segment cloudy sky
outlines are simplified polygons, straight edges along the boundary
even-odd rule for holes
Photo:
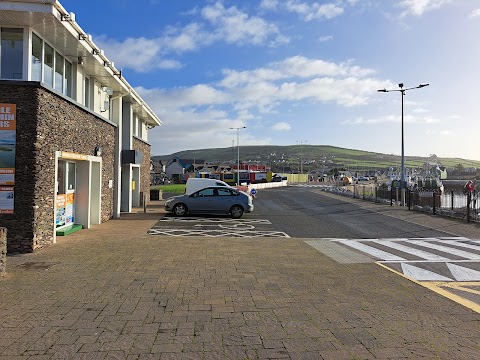
[[[77,22],[93,39],[162,120],[163,125],[150,131],[149,136],[153,155],[166,155],[180,150],[237,146],[235,127],[247,126],[239,132],[241,145],[292,145],[298,143],[335,146],[393,154],[401,153],[401,96],[400,92],[382,93],[377,89],[398,89],[399,82],[410,88],[428,82],[430,86],[406,92],[404,107],[405,155],[461,157],[480,160],[480,106],[478,84],[480,77],[480,2],[469,0],[154,0],[104,0],[97,2],[94,10],[89,1],[62,0],[62,6],[75,13]]]

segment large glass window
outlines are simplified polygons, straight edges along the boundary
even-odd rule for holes
[[[76,182],[76,164],[71,162],[68,162],[67,165],[67,191],[71,190],[75,190]]]
[[[0,62],[1,66],[0,71],[0,78],[7,79],[23,79],[23,29],[1,28],[0,39],[1,39],[0,46]]]
[[[64,75],[63,77],[64,70],[63,68],[64,64],[64,60],[62,56],[58,53],[56,51],[55,56],[55,77],[54,88],[59,91],[63,93],[63,81]]]
[[[54,55],[54,51],[52,47],[51,47],[47,44],[45,44],[44,53],[44,82],[49,85],[53,87],[53,73]]]
[[[65,61],[65,68],[64,87],[64,94],[68,96],[68,97],[72,97],[72,64],[66,60]]]
[[[84,92],[85,96],[84,103],[85,107],[90,108],[90,79],[91,78],[85,77],[84,86]]]
[[[32,42],[32,47],[31,68],[32,66],[31,73],[31,81],[37,81],[41,82],[42,78],[41,74],[42,64],[42,46],[43,46],[41,38],[34,34],[33,33]]]

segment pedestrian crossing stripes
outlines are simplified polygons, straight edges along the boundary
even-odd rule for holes
[[[376,259],[378,263],[417,281],[460,281],[464,282],[473,281],[480,281],[480,240],[469,239],[462,237],[447,237],[443,238],[406,238],[384,239],[327,239],[333,242],[356,250]]]

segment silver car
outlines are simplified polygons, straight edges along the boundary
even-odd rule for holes
[[[172,197],[165,201],[165,210],[173,213],[177,216],[183,216],[187,214],[201,213],[210,214],[229,214],[233,218],[239,218],[245,213],[253,212],[254,207],[252,197],[245,193],[229,187],[221,186],[212,186],[197,191],[189,195],[184,195]]]

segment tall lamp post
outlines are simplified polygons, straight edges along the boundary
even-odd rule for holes
[[[303,149],[302,145],[308,141],[306,140],[302,141],[296,141],[297,144],[300,144],[300,152],[301,150],[300,157],[300,173],[303,174]]]
[[[244,129],[247,127],[245,126],[241,127],[232,127],[229,129],[237,130],[237,179],[238,185],[240,185],[240,181],[239,174],[240,170],[239,155],[239,148],[240,150],[239,141],[239,131],[240,129]]]
[[[430,85],[428,84],[421,84],[415,87],[405,88],[404,90],[404,83],[397,84],[400,89],[390,89],[392,90],[382,89],[376,91],[381,92],[400,92],[401,94],[401,152],[401,188],[404,189],[406,188],[405,175],[405,166],[404,143],[404,100],[405,92],[410,90],[419,89]]]

